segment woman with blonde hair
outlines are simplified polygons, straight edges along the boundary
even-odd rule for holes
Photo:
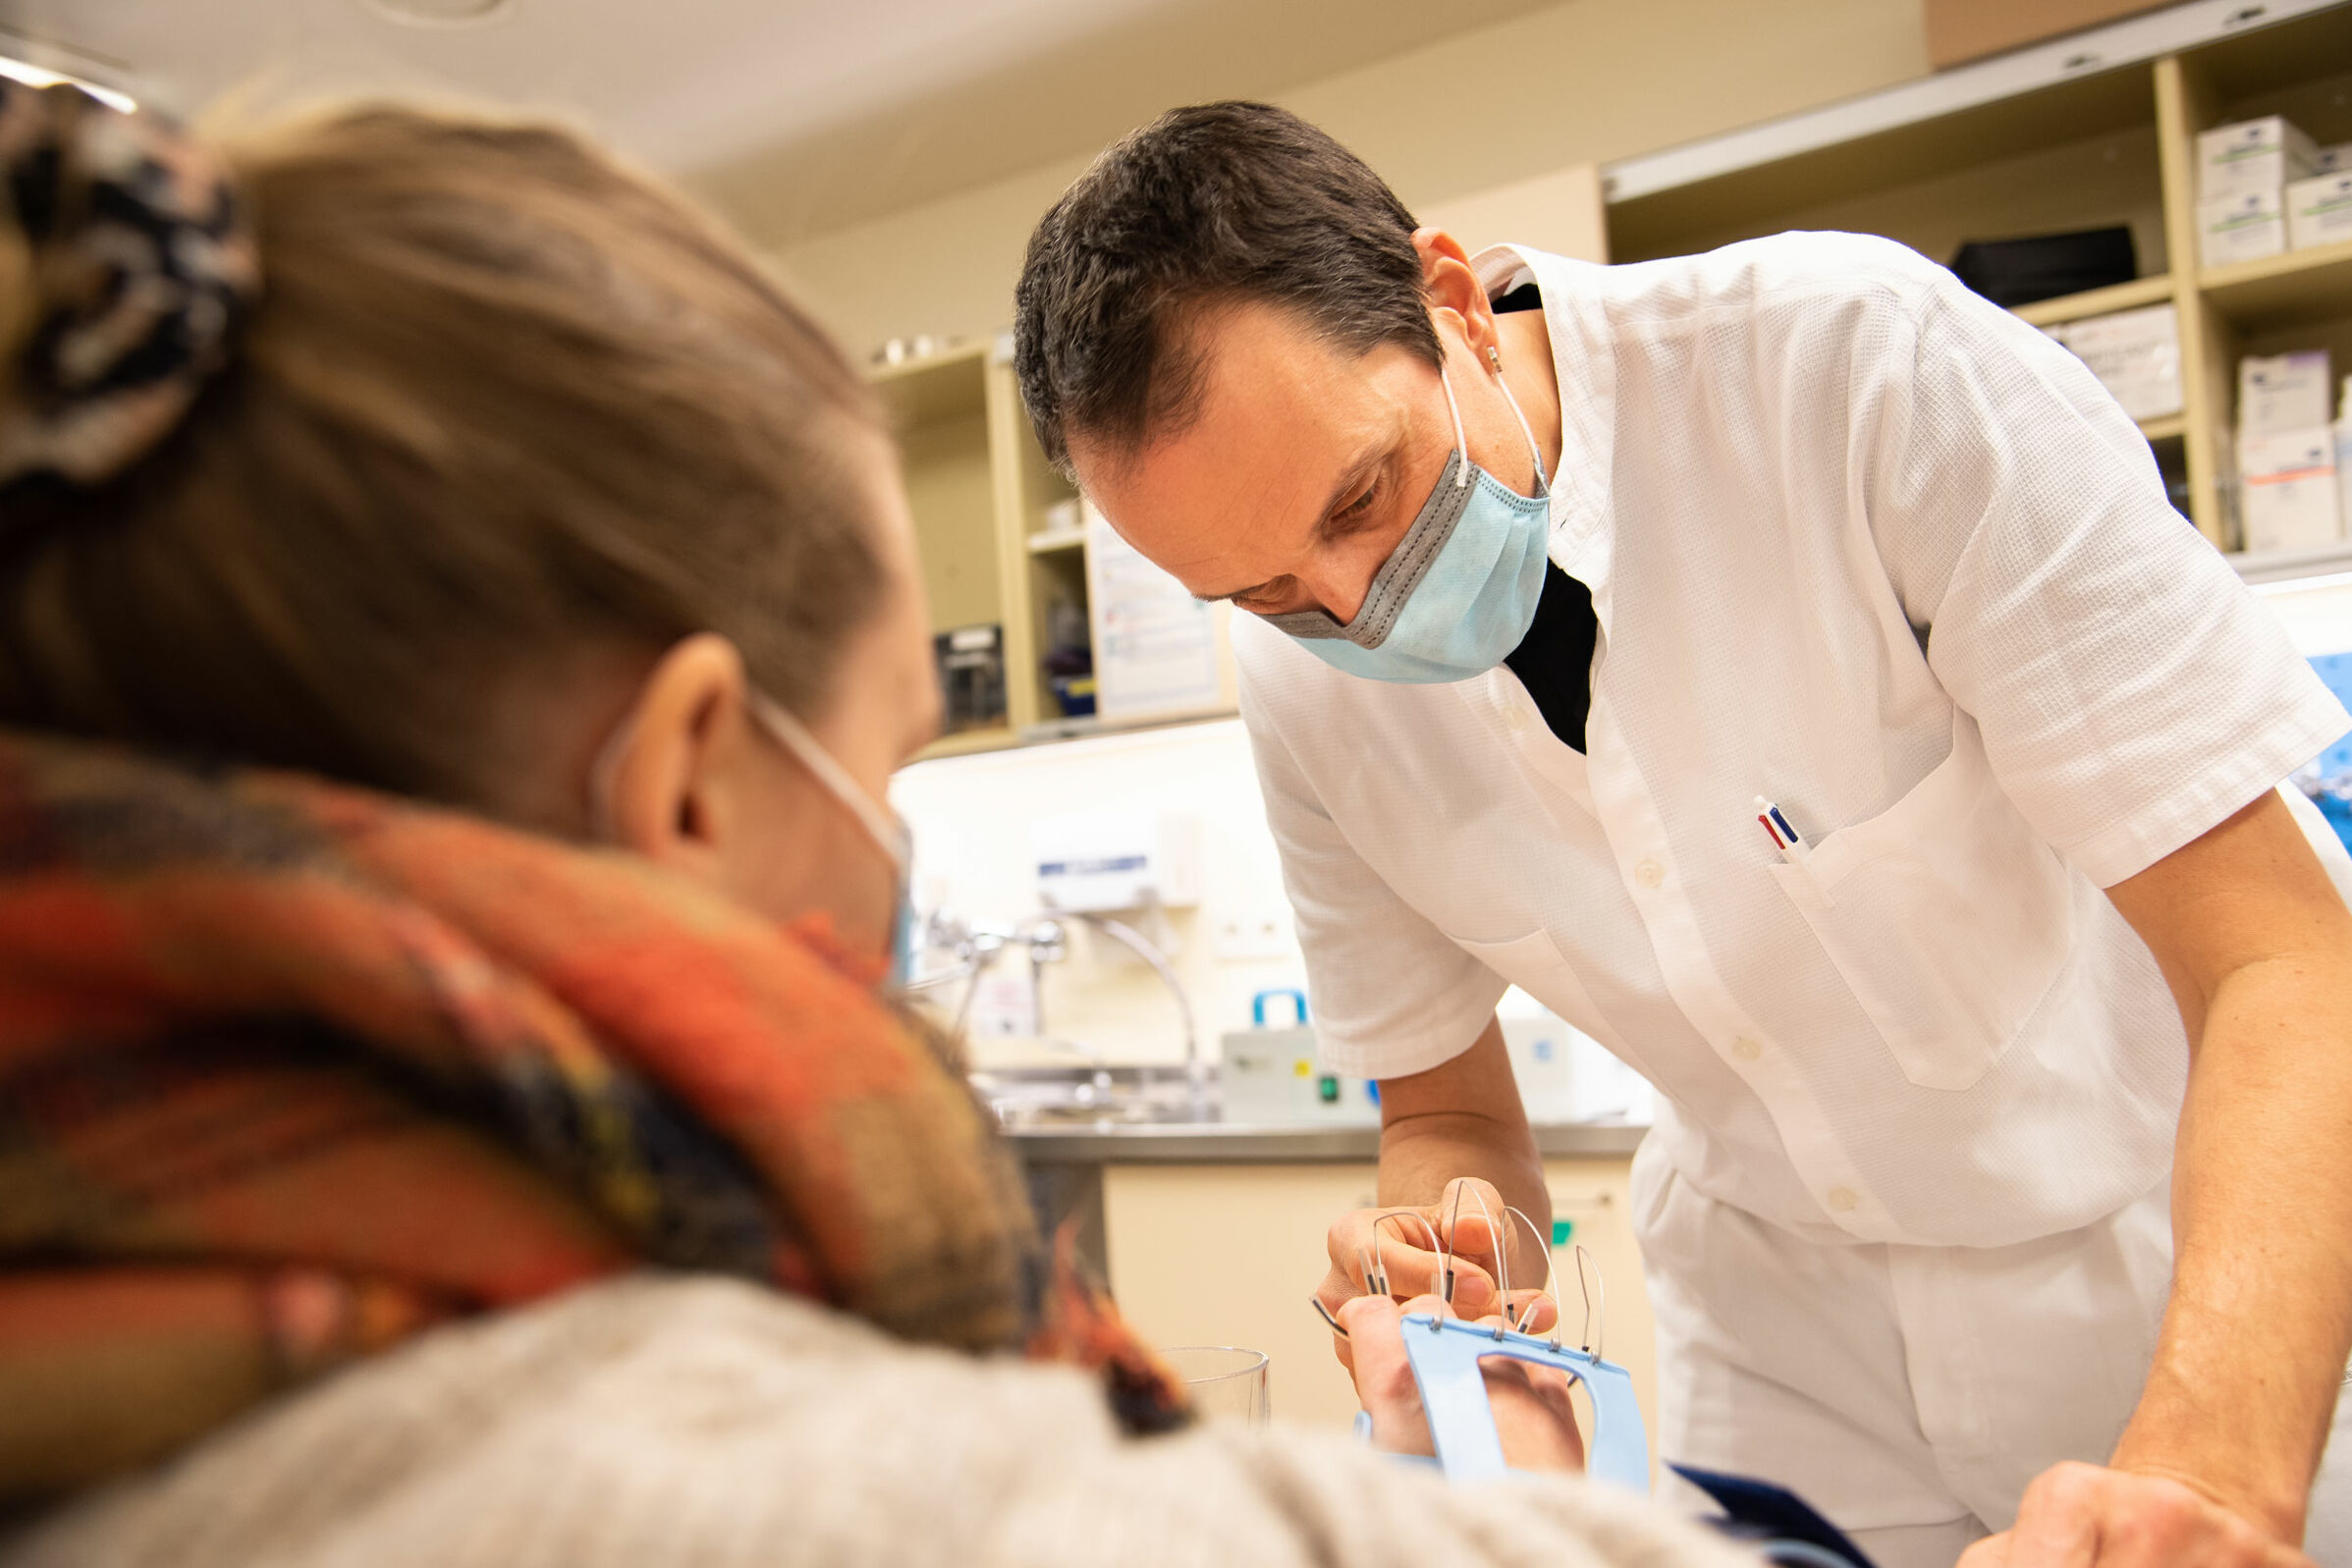
[[[74,91],[0,86],[0,1464],[8,1564],[1122,1562],[1731,1561],[1727,1549],[1638,1504],[1559,1480],[1468,1495],[1338,1439],[1203,1425],[1107,1304],[1045,1257],[1010,1158],[938,1045],[878,994],[904,860],[885,780],[934,730],[938,706],[906,509],[875,402],[834,345],[713,225],[563,131],[367,107],[309,122],[219,158],[197,143]],[[1390,1302],[1352,1304],[1365,1393],[1392,1446],[1422,1445]],[[1575,1439],[1549,1392],[1501,1395],[1521,1456],[1570,1468]]]

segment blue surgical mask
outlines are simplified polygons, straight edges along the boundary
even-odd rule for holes
[[[1532,626],[1546,574],[1549,497],[1541,453],[1508,386],[1496,376],[1534,455],[1538,494],[1524,497],[1469,460],[1457,403],[1442,368],[1442,382],[1452,418],[1454,448],[1429,500],[1374,579],[1354,620],[1343,625],[1319,609],[1264,617],[1333,667],[1366,678],[1402,683],[1439,683],[1464,680],[1500,666]]]

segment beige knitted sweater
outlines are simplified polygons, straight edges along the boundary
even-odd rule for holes
[[[408,1563],[442,1568],[657,1568],[684,1565],[873,1564],[1094,1568],[1121,1564],[1435,1568],[1478,1564],[1731,1567],[1755,1561],[1640,1500],[1566,1481],[1513,1482],[1460,1492],[1335,1435],[1210,1425],[1176,1437],[1130,1441],[1116,1433],[1094,1385],[1073,1371],[905,1346],[840,1315],[732,1281],[643,1275],[576,1292],[536,1308],[446,1329],[272,1406],[165,1468],[73,1503],[0,1550],[3,1568],[341,1568]]]

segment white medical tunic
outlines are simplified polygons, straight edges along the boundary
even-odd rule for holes
[[[1243,706],[1307,963],[1323,1052],[1333,1069],[1384,1079],[1428,1069],[1469,1046],[1510,982],[1601,1041],[1664,1091],[1654,1149],[1691,1188],[1803,1239],[1993,1248],[2084,1227],[2144,1198],[2168,1171],[2188,1058],[2177,1011],[2149,952],[2101,892],[2221,823],[2352,726],[2267,611],[2169,504],[2147,443],[2079,360],[1899,244],[1847,235],[1785,235],[1693,257],[1608,268],[1504,246],[1475,260],[1491,294],[1531,272],[1542,293],[1563,421],[1551,516],[1551,559],[1590,588],[1600,626],[1585,755],[1559,740],[1507,668],[1455,685],[1404,686],[1347,676],[1251,617],[1234,621]],[[1763,795],[1812,843],[1803,863],[1785,861],[1756,818]]]

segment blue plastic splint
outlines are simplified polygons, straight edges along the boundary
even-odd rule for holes
[[[1507,1471],[1481,1371],[1481,1361],[1498,1356],[1555,1369],[1585,1384],[1596,1421],[1586,1471],[1595,1478],[1641,1492],[1649,1491],[1649,1463],[1646,1433],[1630,1375],[1625,1368],[1551,1339],[1416,1313],[1402,1319],[1404,1341],[1440,1464],[1450,1484],[1459,1485],[1503,1475]]]

